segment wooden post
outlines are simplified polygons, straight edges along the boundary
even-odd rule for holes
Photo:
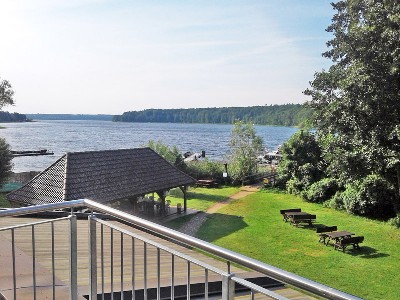
[[[183,186],[179,188],[182,190],[184,199],[184,211],[186,214],[187,208],[187,186]]]

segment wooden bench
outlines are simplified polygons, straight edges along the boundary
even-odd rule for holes
[[[310,226],[314,225],[312,223],[315,219],[316,221],[316,215],[311,214],[307,214],[305,215],[292,215],[289,219],[292,225],[298,226],[301,223],[306,223]]]
[[[280,210],[280,213],[283,217],[283,221],[287,222],[288,220],[288,218],[286,214],[284,213],[289,212],[301,212],[301,209],[299,208],[295,208],[293,209],[288,209]]]
[[[319,238],[319,242],[323,242],[325,244],[326,239],[327,237],[326,233],[328,232],[337,231],[337,226],[324,226],[322,227],[318,227],[316,230],[317,235],[318,233]]]
[[[334,244],[334,249],[342,249],[343,252],[345,252],[346,247],[350,245],[354,246],[353,247],[353,249],[360,249],[360,248],[359,244],[363,242],[364,240],[364,236],[356,236],[354,237],[350,237],[339,240]]]

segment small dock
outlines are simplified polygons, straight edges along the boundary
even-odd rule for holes
[[[28,156],[35,156],[50,155],[54,155],[54,153],[45,149],[40,149],[42,150],[38,150],[16,151],[11,151],[13,157]]]

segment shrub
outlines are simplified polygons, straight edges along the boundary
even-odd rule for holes
[[[330,199],[337,192],[338,188],[338,186],[335,180],[330,178],[325,178],[312,184],[306,189],[301,193],[302,196],[306,201],[318,203],[322,203]]]
[[[374,174],[372,175],[368,175],[365,179],[353,182],[353,183],[346,185],[346,189],[342,195],[343,202],[346,209],[349,213],[366,216],[377,218],[388,218],[394,216],[394,208],[391,200],[396,196],[394,190],[384,178]]]
[[[389,224],[398,228],[400,228],[400,215],[397,215],[397,216],[388,220],[388,222]]]
[[[0,186],[4,184],[8,179],[11,173],[11,172],[13,165],[12,161],[13,157],[11,151],[11,147],[6,141],[4,138],[0,138]]]
[[[337,191],[332,198],[324,203],[325,206],[336,209],[341,210],[345,210],[345,208],[343,200],[343,192],[341,191]]]
[[[223,172],[225,172],[225,168],[223,163],[209,160],[205,159],[206,160],[201,160],[188,162],[186,168],[187,166],[186,172],[193,177],[197,179],[202,179],[211,178],[216,180],[219,182],[223,182]]]
[[[288,180],[286,183],[286,189],[288,193],[296,195],[300,194],[302,190],[302,183],[296,178],[295,178]]]

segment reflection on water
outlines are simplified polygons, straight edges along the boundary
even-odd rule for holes
[[[151,123],[125,123],[106,121],[42,121],[27,123],[12,123],[0,124],[6,128],[0,130],[0,136],[5,138],[15,151],[47,149],[54,152],[54,156],[19,157],[14,159],[14,172],[19,172],[35,170],[40,171],[49,166],[66,152],[130,148],[145,146],[149,140],[159,141],[170,146],[176,146],[183,152],[190,151],[195,152],[206,151],[206,156],[212,159],[223,159],[229,152],[230,131],[233,125],[201,124]],[[289,138],[298,129],[289,127],[255,126],[258,135],[263,138],[265,146],[272,150]]]

